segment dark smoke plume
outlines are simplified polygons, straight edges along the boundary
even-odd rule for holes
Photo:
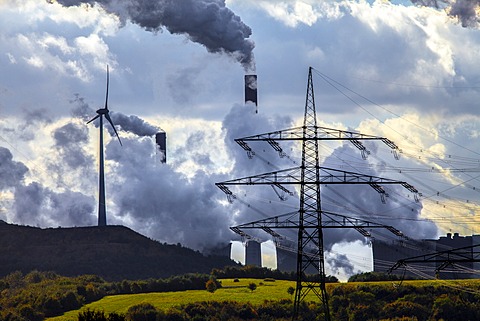
[[[449,15],[458,19],[461,23],[463,27],[478,27],[479,19],[477,13],[480,8],[480,0],[410,0],[415,4],[432,7],[439,9],[446,9]]]
[[[145,0],[58,0],[56,1],[65,6],[77,6],[81,4],[88,4],[92,5],[96,3],[102,6],[107,12],[112,13],[119,17],[124,24],[128,19],[149,31],[156,32],[161,31],[163,27],[173,34],[186,34],[191,41],[204,45],[210,53],[225,53],[233,56],[241,63],[246,70],[255,70],[252,51],[254,47],[254,42],[248,39],[252,33],[251,28],[242,22],[240,18],[227,8],[224,0],[159,0],[153,1]]]

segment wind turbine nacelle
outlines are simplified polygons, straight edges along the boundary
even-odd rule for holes
[[[106,108],[103,108],[99,109],[95,112],[97,112],[97,114],[102,114],[104,115],[109,113],[109,110]]]

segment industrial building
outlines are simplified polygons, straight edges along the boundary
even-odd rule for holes
[[[260,268],[262,265],[262,258],[261,243],[258,242],[253,240],[249,240],[246,244],[245,249],[245,265],[259,266]]]
[[[462,248],[469,247],[480,244],[480,235],[466,236],[460,236],[458,232],[453,234],[449,233],[436,240],[397,240],[388,242],[376,240],[372,242],[374,271],[386,273],[397,261],[409,258]],[[444,279],[478,278],[478,274],[473,272],[480,269],[479,263],[467,262],[469,263],[458,263],[456,268],[448,267],[442,270],[436,276],[434,271],[444,263],[442,262],[427,262],[419,263],[409,263],[406,271],[403,269],[396,269],[391,273],[400,274],[406,273],[406,275],[421,277],[436,277]],[[466,251],[464,255],[467,259],[474,259],[474,253]],[[445,256],[438,255],[438,259],[444,259]]]

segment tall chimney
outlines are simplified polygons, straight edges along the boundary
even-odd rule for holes
[[[166,133],[164,132],[158,132],[155,136],[157,147],[159,152],[160,151],[162,153],[161,157],[161,161],[162,163],[166,163]]]
[[[245,104],[249,101],[253,103],[258,107],[257,91],[257,75],[252,74],[250,75],[245,75]],[[256,112],[257,113],[258,113],[258,109],[257,107]]]

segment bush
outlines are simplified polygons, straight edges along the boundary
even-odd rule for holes
[[[90,310],[88,309],[84,311],[79,313],[78,316],[78,321],[107,321],[107,319],[103,311],[94,310]]]
[[[291,295],[292,297],[295,292],[295,287],[294,289],[291,285],[287,290],[287,293]]]
[[[213,293],[217,290],[217,286],[215,281],[212,279],[211,279],[206,282],[206,287],[207,291]]]
[[[157,310],[154,306],[149,303],[144,303],[136,305],[130,307],[127,311],[126,316],[125,316],[127,321],[156,321],[157,319]]]

